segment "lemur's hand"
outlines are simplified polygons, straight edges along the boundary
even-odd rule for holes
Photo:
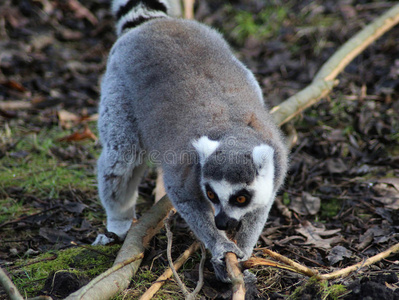
[[[225,257],[226,253],[231,252],[237,255],[237,258],[241,258],[244,257],[244,253],[238,247],[235,243],[231,242],[223,242],[225,243],[217,244],[216,246],[214,250],[213,248],[212,254],[213,256],[211,260],[212,263],[214,268],[216,277],[221,281],[224,282],[230,282],[226,269]]]

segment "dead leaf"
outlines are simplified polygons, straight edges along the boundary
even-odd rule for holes
[[[21,92],[26,92],[27,90],[23,85],[18,82],[14,80],[4,80],[6,81],[2,81],[1,84],[2,85],[8,88]]]
[[[312,245],[323,250],[327,250],[331,248],[331,244],[335,244],[341,241],[342,239],[339,235],[331,238],[322,238],[322,236],[331,236],[337,234],[342,229],[326,230],[324,226],[320,228],[313,226],[310,222],[306,221],[302,224],[300,224],[300,228],[296,229],[296,231],[306,237],[307,241],[304,243],[307,244]]]
[[[382,227],[376,225],[368,229],[364,234],[359,237],[359,240],[360,244],[358,244],[356,248],[359,250],[363,250],[365,248],[370,244],[373,242],[378,244],[379,243],[383,243],[389,240],[393,237],[389,228],[380,228]]]
[[[374,199],[384,204],[386,209],[387,208],[394,210],[399,210],[399,178],[384,178],[378,180],[376,184],[374,184],[372,190],[378,195]]]
[[[340,261],[344,260],[344,258],[350,258],[352,254],[352,251],[349,250],[342,246],[338,246],[340,245],[333,247],[327,257],[330,263],[330,265],[333,265]]]
[[[311,194],[306,192],[302,192],[302,197],[294,197],[291,202],[289,206],[290,209],[295,211],[296,212],[301,215],[314,215],[318,213],[320,209],[321,202],[320,198],[312,196]]]
[[[79,141],[88,139],[92,139],[96,142],[97,138],[92,132],[89,127],[86,126],[83,132],[76,132],[72,134],[65,137],[59,138],[58,141],[68,142],[73,141]]]
[[[346,172],[348,169],[347,165],[343,162],[343,160],[339,158],[330,158],[332,159],[327,159],[326,164],[325,162],[328,172],[332,174],[338,174]]]

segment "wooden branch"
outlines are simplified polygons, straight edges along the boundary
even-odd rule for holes
[[[140,300],[147,300],[151,299],[156,292],[161,288],[165,281],[173,275],[172,269],[169,266],[164,272],[155,282],[139,299]],[[174,268],[177,270],[184,264],[191,255],[197,251],[200,246],[200,242],[196,241],[186,250],[185,250],[173,264]]]
[[[80,292],[77,296],[78,299],[84,299],[85,295],[93,289],[95,289],[97,284],[103,281],[103,280],[107,280],[107,277],[112,275],[119,270],[124,267],[132,263],[142,259],[144,257],[144,253],[139,253],[141,254],[135,255],[122,262],[115,265],[95,278],[95,279],[92,280],[86,285],[80,289]]]
[[[226,264],[227,270],[228,275],[232,282],[233,288],[232,286],[233,292],[232,300],[244,300],[246,291],[245,287],[244,278],[239,266],[238,262],[237,257],[234,253],[228,252],[225,257]]]
[[[358,33],[344,44],[321,68],[310,85],[274,108],[270,111],[277,123],[281,125],[287,122],[307,108],[314,104],[327,95],[338,82],[335,79],[342,70],[360,53],[368,46],[399,22],[399,4],[397,4]]]
[[[317,277],[318,276],[318,272],[300,264],[288,258],[268,249],[262,249],[263,253],[294,268],[297,272],[306,275],[310,277],[316,276]]]
[[[4,270],[0,267],[0,283],[3,287],[5,291],[11,300],[22,300],[24,299],[16,287],[7,275]]]
[[[348,276],[351,272],[356,271],[362,268],[378,262],[384,259],[392,254],[398,253],[399,251],[399,242],[388,249],[374,256],[370,257],[364,261],[356,264],[337,271],[328,274],[324,274],[320,275],[321,279],[329,280],[338,278],[342,278]]]
[[[184,4],[184,15],[185,19],[194,19],[194,4],[195,0],[183,0]]]
[[[330,57],[315,76],[314,81],[320,79],[327,81],[330,81],[335,79],[353,59],[372,43],[380,37],[394,26],[399,23],[399,4],[396,4],[384,14],[376,19],[370,24],[351,38]]]
[[[362,268],[369,266],[382,260],[393,254],[399,253],[399,242],[386,250],[380,253],[354,265],[345,268],[331,273],[325,274],[319,274],[319,272],[295,262],[288,258],[268,249],[262,249],[263,253],[289,266],[280,265],[268,260],[264,259],[255,258],[251,258],[247,261],[241,263],[244,268],[251,268],[255,266],[263,265],[275,267],[288,270],[321,280],[330,280],[339,278],[343,278],[350,275],[352,272],[357,271]]]
[[[130,258],[142,254],[153,236],[163,227],[163,221],[172,207],[172,205],[167,197],[164,197],[138,220],[140,221],[133,224],[129,230],[127,236],[123,245],[119,252],[114,264],[116,266]],[[88,299],[86,300],[94,299],[103,300],[112,298],[116,294],[127,288],[130,282],[131,278],[137,271],[141,262],[141,258],[122,267],[105,277],[101,275],[94,279],[96,282],[87,289],[84,287],[70,295],[65,299]]]

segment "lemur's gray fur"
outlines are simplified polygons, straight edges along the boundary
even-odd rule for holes
[[[174,206],[196,235],[211,252],[216,274],[219,279],[226,280],[223,258],[227,252],[233,252],[243,261],[250,256],[266,221],[276,193],[284,179],[287,167],[287,151],[280,133],[265,105],[260,88],[252,73],[236,59],[221,35],[214,30],[195,21],[176,19],[168,16],[168,3],[164,0],[114,0],[113,11],[117,19],[117,32],[119,36],[110,53],[106,72],[102,81],[99,126],[100,137],[103,148],[98,164],[98,182],[100,198],[107,213],[107,229],[123,239],[127,232],[135,215],[135,205],[138,185],[145,170],[145,159],[150,159],[159,164],[163,171],[166,191]],[[226,237],[226,229],[236,229],[235,243]],[[94,243],[102,243],[106,241],[100,237]]]

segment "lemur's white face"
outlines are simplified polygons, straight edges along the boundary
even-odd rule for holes
[[[215,213],[215,221],[217,228],[223,230],[236,228],[229,228],[238,226],[242,217],[250,211],[263,206],[270,206],[273,200],[275,192],[274,185],[274,161],[273,157],[274,151],[270,146],[266,145],[255,146],[252,152],[252,159],[255,165],[256,171],[255,179],[251,182],[247,183],[232,183],[224,179],[220,180],[216,180],[209,177],[201,178],[201,186],[205,196],[213,205]],[[215,141],[205,140],[206,137],[202,137],[194,146],[200,154],[201,165],[204,165],[207,158],[215,151],[219,144]]]

